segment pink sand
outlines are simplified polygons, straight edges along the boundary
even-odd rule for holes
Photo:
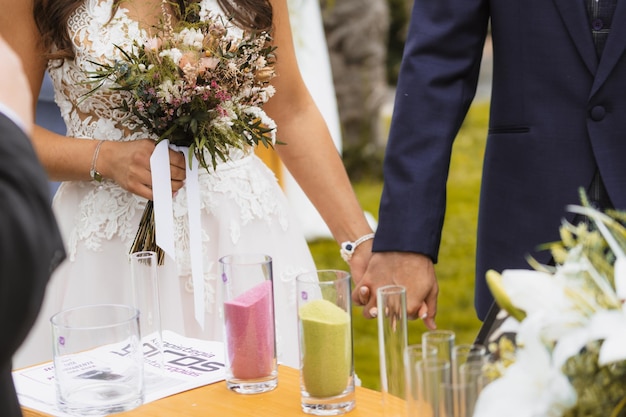
[[[254,379],[269,376],[274,369],[275,356],[274,352],[275,346],[272,289],[272,281],[265,281],[224,304],[224,311],[226,324],[227,346],[233,377],[239,379]]]

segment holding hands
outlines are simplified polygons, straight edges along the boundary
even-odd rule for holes
[[[363,306],[363,315],[367,318],[374,318],[379,314],[376,307],[377,301],[376,293],[378,288],[387,285],[401,285],[406,288],[407,300],[407,315],[409,319],[422,318],[427,328],[432,329],[436,328],[434,319],[436,314],[437,306],[438,286],[433,264],[430,258],[421,254],[409,252],[374,252],[363,275],[355,275],[355,285],[352,295],[353,303]]]

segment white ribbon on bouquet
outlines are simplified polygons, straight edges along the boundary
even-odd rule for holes
[[[186,176],[185,185],[186,189],[189,227],[189,240],[192,280],[194,291],[194,308],[195,318],[204,330],[204,285],[202,255],[202,249],[199,182],[198,178],[199,162],[189,151],[189,147],[183,147],[170,144],[169,140],[165,139],[158,143],[150,159],[153,195],[156,243],[175,262],[174,225],[169,150],[170,148],[185,155]]]

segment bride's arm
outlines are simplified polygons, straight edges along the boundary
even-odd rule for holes
[[[105,141],[100,145],[96,155],[96,150],[100,140],[88,140],[60,135],[39,126],[35,126],[34,139],[38,154],[51,180],[64,181],[91,181],[91,169],[93,163],[95,169],[106,179],[111,179],[118,183],[122,188],[148,199],[152,199],[151,180],[149,165],[149,160],[156,143],[152,140],[140,140],[127,142]],[[181,165],[184,172],[184,161],[180,161]],[[174,191],[181,187],[175,187]]]
[[[103,178],[113,180],[126,190],[145,198],[153,199],[151,184],[150,158],[156,143],[150,139],[127,141],[110,141],[88,140],[60,135],[39,126],[35,126],[33,138],[37,153],[51,180],[64,181],[76,180],[81,181],[87,181],[92,180],[91,174],[92,166],[100,173]],[[170,158],[172,181],[172,192],[178,191],[184,185],[185,167],[184,157],[180,153],[171,151]]]
[[[289,16],[285,0],[271,0],[274,13],[274,40],[277,47],[276,77],[272,80],[277,92],[264,107],[267,112],[277,123],[277,139],[287,145],[276,145],[276,149],[285,165],[317,209],[328,226],[337,242],[354,241],[372,231],[358,202],[341,159],[325,122],[302,79],[297,64],[289,21]],[[355,253],[351,263],[352,271],[357,282],[365,268],[371,252],[372,240],[363,243]]]

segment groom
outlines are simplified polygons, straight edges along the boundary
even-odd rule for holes
[[[29,87],[18,57],[0,36],[0,128],[0,327],[2,331],[2,341],[0,345],[0,415],[4,417],[17,417],[22,415],[13,384],[11,373],[11,357],[28,333],[38,313],[49,276],[54,269],[65,257],[63,246],[49,202],[49,191],[47,178],[36,156],[27,134],[31,131],[33,115]]]
[[[375,253],[362,280],[355,285],[354,301],[363,304],[366,318],[375,314],[375,288],[393,282],[407,286],[407,306],[410,318],[423,317],[428,327],[434,328],[438,288],[433,265],[437,260],[446,203],[446,185],[452,144],[475,94],[484,41],[491,30],[494,63],[490,120],[485,153],[478,222],[475,305],[479,318],[485,319],[493,299],[484,281],[487,269],[529,268],[526,257],[530,254],[542,263],[550,262],[550,253],[538,249],[538,245],[559,239],[558,231],[561,219],[573,220],[572,214],[564,212],[566,205],[579,203],[578,189],[583,186],[597,206],[626,209],[626,1],[620,0],[415,0],[399,81],[384,168],[384,187],[373,249]]]

